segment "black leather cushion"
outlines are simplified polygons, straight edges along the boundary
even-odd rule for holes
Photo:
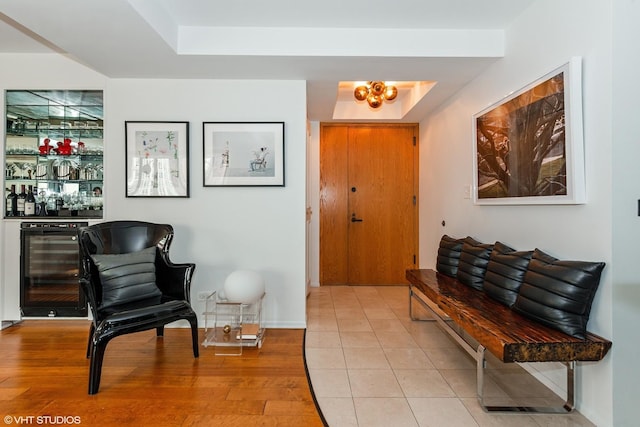
[[[546,325],[564,332],[579,339],[584,339],[593,299],[598,286],[605,263],[601,262],[567,261],[561,261],[537,249],[533,255],[513,309]]]
[[[443,235],[441,238],[438,250],[436,270],[441,273],[452,277],[456,277],[462,246],[464,239],[456,239],[452,238],[447,235]]]
[[[155,264],[156,246],[137,252],[122,254],[96,254],[91,256],[98,270],[102,287],[102,303],[101,308],[159,296],[161,292],[156,285]]]
[[[483,288],[488,295],[500,302],[510,307],[515,303],[522,282],[534,251],[516,251],[508,246],[500,242],[496,242],[492,250],[484,279]]]
[[[466,237],[463,242],[462,249],[456,278],[464,284],[479,290],[483,289],[484,278],[491,253],[493,248],[493,244],[484,244],[477,241],[470,237]]]

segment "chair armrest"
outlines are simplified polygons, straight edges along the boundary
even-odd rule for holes
[[[79,280],[80,286],[86,297],[93,315],[94,321],[98,318],[96,310],[97,304],[97,300],[94,288],[91,283],[91,279],[89,274],[84,274]]]
[[[195,268],[195,263],[186,263],[174,264],[165,257],[158,257],[156,260],[156,284],[163,294],[179,299],[190,301],[190,289],[191,281]]]

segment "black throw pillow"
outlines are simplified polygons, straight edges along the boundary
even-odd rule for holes
[[[470,237],[464,238],[457,274],[457,279],[462,283],[466,285],[479,290],[483,290],[484,277],[493,247],[493,244],[484,244],[477,241]]]
[[[491,253],[484,280],[483,286],[484,290],[489,296],[510,307],[515,303],[522,282],[534,251],[516,251],[508,246],[500,242],[496,242]]]
[[[447,235],[443,235],[440,240],[437,257],[436,270],[441,273],[452,277],[456,277],[462,247],[464,239],[456,239],[452,238]]]
[[[587,322],[589,318],[592,302],[599,284],[602,271],[606,264],[602,262],[566,261],[559,260],[537,249],[533,255],[513,309],[522,314],[579,339],[585,339]]]
[[[97,254],[91,256],[98,270],[102,286],[102,308],[163,295],[156,285],[155,263],[156,251],[155,246],[134,253],[118,254]]]

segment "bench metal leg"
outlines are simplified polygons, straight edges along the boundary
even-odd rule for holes
[[[567,399],[562,407],[541,407],[519,406],[493,406],[485,404],[483,392],[484,388],[484,375],[486,366],[485,353],[485,346],[479,345],[476,352],[477,372],[477,393],[479,404],[485,412],[517,412],[540,413],[558,414],[569,413],[574,410],[575,363],[575,361],[563,362],[567,369]]]
[[[428,310],[431,314],[432,318],[423,320],[428,321],[436,321],[443,331],[447,333],[452,338],[466,351],[468,352],[471,357],[476,358],[476,351],[463,337],[463,330],[448,317],[444,315],[439,314],[436,308],[432,306],[430,302],[421,298],[410,288],[410,303],[413,296],[414,296],[421,306]],[[410,310],[412,309],[410,304]],[[421,318],[416,320],[422,320]]]
[[[409,315],[411,320],[414,321],[426,321],[431,322],[436,320],[435,318],[431,318],[423,319],[415,317],[414,318],[413,301],[415,297],[416,299],[412,286],[410,286],[409,289]],[[424,306],[424,303],[418,297],[418,301],[422,304],[420,305]],[[431,312],[434,310],[430,309],[428,310]]]
[[[435,308],[431,306],[429,301],[419,297],[410,286],[409,290],[410,316],[413,320],[435,320],[445,332],[446,332],[472,357],[476,360],[477,372],[477,395],[479,404],[485,412],[519,412],[538,413],[561,414],[573,412],[574,408],[575,368],[576,361],[564,362],[563,363],[567,369],[567,397],[566,401],[562,407],[541,407],[519,406],[497,406],[485,405],[483,393],[484,387],[484,377],[486,365],[485,352],[485,346],[479,345],[475,348],[462,338],[463,332],[461,328],[456,325],[452,325],[449,318],[444,318],[437,313]],[[433,315],[433,319],[414,319],[412,303],[414,298]]]
[[[446,328],[451,328],[455,327],[457,330],[457,334],[462,335],[463,331],[462,328],[454,324],[448,316],[440,311],[436,311],[436,308],[428,304],[413,291],[413,287],[409,286],[409,316],[412,321],[435,322],[445,322]],[[426,309],[432,316],[428,318],[419,318],[414,316],[413,305],[414,299],[418,302],[420,306]],[[475,353],[474,349],[471,353]]]

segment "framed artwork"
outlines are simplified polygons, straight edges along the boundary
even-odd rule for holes
[[[126,158],[126,197],[189,197],[189,172],[188,168],[189,122],[125,121]]]
[[[203,122],[203,183],[204,187],[213,186],[284,186],[284,122]]]
[[[580,204],[586,201],[585,189],[582,114],[581,77],[581,58],[574,58],[567,63],[473,116],[474,154],[474,203],[503,205],[510,204]]]

